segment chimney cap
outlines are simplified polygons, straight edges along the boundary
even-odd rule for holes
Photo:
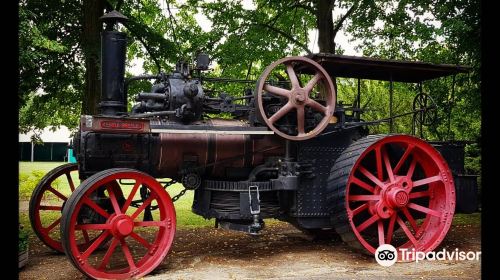
[[[124,22],[128,21],[128,18],[122,14],[115,10],[109,12],[104,15],[100,17],[100,20],[109,24],[109,23],[114,24],[117,22]]]

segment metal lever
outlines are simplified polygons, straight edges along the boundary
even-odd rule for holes
[[[249,199],[250,213],[255,216],[256,215],[260,214],[260,198],[258,186],[249,186],[249,191],[248,189],[249,195]],[[257,209],[255,211],[252,206],[254,200],[256,200],[257,204],[256,202]],[[256,194],[256,198],[252,198],[252,194],[252,190],[256,190],[253,193]]]
[[[249,201],[250,213],[252,214],[253,218],[253,224],[250,225],[250,229],[249,233],[253,235],[257,235],[259,231],[263,228],[263,224],[260,221],[259,215],[260,213],[260,199],[259,190],[258,186],[249,186],[248,193],[249,191]],[[255,200],[256,204],[255,210],[253,206],[253,204]]]

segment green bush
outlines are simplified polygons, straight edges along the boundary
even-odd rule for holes
[[[31,174],[27,173],[23,173],[19,174],[19,199],[22,200],[26,200],[30,198],[33,191],[36,186],[45,174],[45,172],[36,170],[31,172]]]
[[[467,145],[465,148],[465,169],[467,174],[481,174],[481,151],[480,147],[476,144],[470,144],[472,145]]]
[[[22,252],[28,249],[29,237],[29,230],[24,229],[22,226],[20,226],[19,230],[19,234],[18,251],[21,252]]]

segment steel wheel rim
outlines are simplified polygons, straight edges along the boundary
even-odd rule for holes
[[[335,103],[336,95],[332,80],[327,72],[316,62],[308,58],[302,57],[286,57],[274,62],[267,67],[258,79],[256,90],[257,100],[257,108],[262,119],[267,125],[271,129],[277,134],[286,139],[299,141],[309,139],[319,134],[326,128],[335,109]],[[313,108],[322,108],[324,116],[319,124],[312,130],[308,132],[298,130],[298,135],[290,135],[279,130],[274,123],[287,114],[296,109],[297,114],[298,126],[304,126],[305,111],[305,106]],[[287,65],[287,72],[292,84],[292,89],[286,91],[290,92],[277,94],[285,89],[278,88],[273,91],[265,82],[269,75],[275,68],[282,64]],[[266,91],[283,96],[288,98],[288,102],[269,118],[266,115],[263,105],[263,92]],[[288,67],[295,62],[299,62],[312,67],[315,72],[315,76],[310,80],[317,79],[312,85],[307,85],[301,88],[295,81],[297,77],[293,67]],[[323,106],[308,96],[312,90],[313,86],[317,84],[321,80],[327,88],[327,105]],[[284,110],[286,111],[278,118],[272,120],[273,116],[277,115]],[[295,94],[296,89],[301,94]]]
[[[100,279],[120,279],[137,278],[147,274],[159,265],[169,250],[174,239],[176,219],[173,204],[168,194],[155,179],[144,173],[128,169],[116,169],[111,172],[105,172],[98,173],[87,179],[89,184],[82,183],[83,190],[71,197],[73,203],[68,210],[69,214],[67,219],[63,218],[64,228],[64,237],[63,244],[74,265],[82,272],[90,277]],[[92,205],[87,202],[88,195],[98,188],[118,179],[135,179],[131,192],[125,194],[125,205],[119,205],[117,200],[113,201],[113,191],[108,192],[114,210],[107,214],[105,223],[91,224],[77,224],[77,217],[82,209],[82,205],[91,206],[95,210],[103,214],[104,209],[98,210],[96,204]],[[77,242],[78,238],[75,232],[85,227],[89,230],[101,230],[102,232],[92,244],[83,250],[79,249]],[[133,199],[133,195],[139,193],[139,186],[146,186],[152,195],[145,202],[144,207],[140,207],[132,213],[123,213],[130,209],[130,203]],[[144,211],[145,206],[150,205],[153,201],[157,202],[161,221],[143,222],[140,216]],[[134,230],[139,227],[146,227],[157,228],[153,242],[149,242],[139,233]],[[130,245],[131,239],[138,240],[144,247],[149,246],[144,254],[137,258]],[[123,267],[106,268],[111,265],[111,258],[118,253],[125,261]],[[98,251],[97,247],[109,244],[105,250],[104,255],[94,263],[89,262],[92,257],[97,258]],[[122,252],[116,252],[119,246]]]
[[[396,135],[383,138],[369,147],[359,156],[350,173],[346,188],[345,204],[351,228],[361,245],[372,254],[380,244],[390,244],[397,248],[427,252],[434,250],[441,242],[450,228],[455,207],[455,193],[452,174],[444,159],[431,145],[420,139],[404,135]],[[387,152],[392,148],[404,149],[399,158]],[[394,242],[398,226],[403,235],[403,241]],[[414,218],[416,212],[426,214],[422,221]],[[371,157],[375,159],[370,169],[365,167],[366,161],[370,161]],[[414,170],[418,170],[423,174],[424,178],[419,178]],[[423,200],[428,201],[426,205],[421,205]],[[374,230],[377,238],[372,238]],[[379,176],[381,167],[383,176]],[[402,255],[397,255],[400,260]]]
[[[61,243],[60,234],[58,234],[59,239],[52,238],[54,237],[49,234],[54,231],[60,223],[61,219],[63,206],[68,197],[61,193],[52,186],[52,183],[60,177],[65,176],[72,192],[77,187],[71,177],[71,172],[78,172],[78,164],[65,164],[54,169],[45,175],[36,187],[34,192],[30,200],[30,207],[29,211],[31,226],[35,233],[42,242],[50,248],[62,253],[64,252]],[[56,211],[59,213],[58,218],[53,221],[46,227],[42,226],[41,211]],[[47,192],[52,193],[57,199],[58,205],[42,205],[42,199]]]

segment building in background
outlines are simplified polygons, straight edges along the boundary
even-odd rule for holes
[[[52,132],[51,127],[47,127],[42,131],[41,138],[44,144],[36,144],[31,141],[31,138],[34,133],[30,132],[26,134],[19,134],[19,161],[63,161],[68,162],[68,155],[72,155],[71,151],[69,151],[69,146],[71,139],[71,132],[66,126],[62,126],[58,129]]]

